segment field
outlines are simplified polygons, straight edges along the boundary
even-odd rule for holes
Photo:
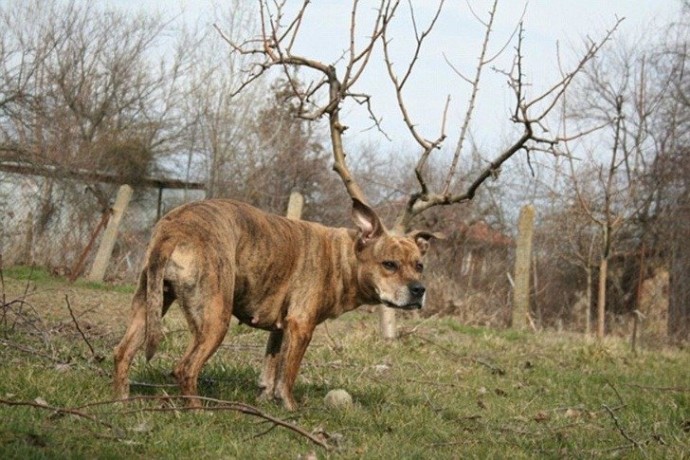
[[[256,402],[256,386],[266,333],[234,324],[225,342],[203,371],[200,386],[206,405],[204,411],[185,411],[169,373],[187,342],[186,326],[175,306],[164,320],[166,339],[149,365],[139,356],[131,374],[133,396],[126,402],[113,402],[110,390],[111,352],[124,330],[132,287],[71,283],[28,269],[11,269],[3,272],[0,324],[0,458],[374,458],[690,458],[690,351],[659,346],[632,352],[628,343],[615,338],[596,343],[577,335],[546,333],[519,333],[464,326],[452,318],[400,318],[401,339],[390,343],[377,338],[377,314],[362,309],[320,326],[307,353],[295,388],[300,410],[290,414],[275,404]],[[355,401],[351,407],[330,408],[323,402],[327,391],[339,388],[347,390]]]

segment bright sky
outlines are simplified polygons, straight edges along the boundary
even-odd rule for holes
[[[533,92],[550,86],[558,80],[557,42],[560,46],[563,63],[571,65],[586,36],[598,40],[615,24],[617,18],[625,18],[615,38],[626,42],[637,40],[644,34],[653,40],[677,14],[681,5],[680,0],[533,0],[527,3],[525,16],[524,69]],[[424,49],[405,94],[409,111],[425,137],[436,138],[439,133],[443,108],[447,96],[451,97],[446,146],[453,150],[466,109],[470,86],[459,78],[445,61],[444,56],[466,75],[473,75],[483,37],[483,28],[471,13],[466,0],[447,0],[443,12]],[[375,113],[383,119],[383,126],[391,141],[372,130],[364,131],[371,123],[366,112],[354,106],[346,109],[342,121],[352,128],[346,133],[350,142],[360,142],[370,138],[381,142],[384,149],[402,148],[413,152],[410,135],[402,124],[388,77],[380,59],[374,59],[356,91],[372,94]],[[328,62],[334,61],[348,45],[350,2],[343,0],[312,0],[302,28],[302,39],[295,48],[295,52]],[[487,68],[481,87],[472,129],[479,144],[493,149],[504,145],[512,127],[507,119],[513,103],[512,94],[507,88],[505,77]],[[498,6],[493,37],[488,54],[492,55],[502,48],[513,32],[525,7],[525,2],[517,0],[501,0]],[[397,53],[396,62],[402,65],[408,57],[412,34],[407,1],[403,1],[393,31],[393,47]],[[169,0],[110,0],[111,4],[133,8],[156,9],[170,15],[175,11]],[[177,7],[191,17],[211,10],[212,0],[178,0]],[[438,3],[433,0],[412,0],[418,24],[424,28]],[[364,33],[371,30],[366,16],[378,2],[364,0],[359,3],[362,16],[358,21]],[[491,65],[507,70],[510,65],[514,45],[510,45]],[[476,14],[485,19],[492,3],[488,0],[468,0]],[[288,4],[298,6],[302,4],[302,0],[288,0]]]

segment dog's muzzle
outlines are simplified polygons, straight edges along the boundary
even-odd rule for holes
[[[425,287],[419,282],[413,282],[408,285],[408,290],[410,294],[410,302],[406,308],[413,309],[421,309],[423,305],[426,291]]]
[[[407,285],[407,299],[401,302],[394,302],[384,299],[381,301],[388,307],[406,310],[416,310],[422,308],[424,301],[426,289],[420,282],[416,281]]]

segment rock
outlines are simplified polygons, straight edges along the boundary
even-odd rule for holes
[[[329,407],[336,408],[344,408],[351,407],[353,403],[352,397],[346,390],[342,389],[335,389],[328,392],[324,399],[324,403]]]

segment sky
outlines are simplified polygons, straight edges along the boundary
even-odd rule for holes
[[[515,0],[500,0],[488,53],[491,57],[503,48],[512,35],[524,11],[524,70],[530,94],[537,94],[559,80],[559,57],[565,68],[571,68],[581,54],[585,37],[600,40],[619,18],[625,18],[613,39],[624,41],[654,40],[677,14],[681,5],[680,0],[533,0],[526,2]],[[486,21],[492,2],[488,0],[447,0],[439,20],[425,43],[419,60],[404,94],[406,106],[423,137],[434,139],[440,134],[443,109],[448,97],[451,101],[445,130],[448,135],[445,148],[454,150],[467,107],[471,87],[458,77],[447,61],[466,76],[474,74],[484,32],[483,27],[469,9]],[[371,94],[374,113],[381,119],[386,136],[374,129],[366,111],[354,104],[346,105],[341,116],[348,129],[346,139],[351,144],[372,142],[386,149],[415,153],[414,143],[403,122],[380,54],[374,56],[367,71],[354,91]],[[515,130],[509,120],[514,99],[500,70],[508,70],[513,59],[515,40],[490,64],[499,70],[485,69],[470,129],[477,144],[488,150],[497,149],[506,144]],[[311,0],[294,53],[334,63],[348,45],[351,1],[343,0]],[[136,9],[156,10],[171,14],[178,10],[187,18],[206,17],[214,2],[207,0],[109,0],[112,5]],[[409,59],[413,36],[407,0],[403,1],[397,19],[392,26],[392,47],[399,74]],[[436,0],[412,0],[418,24],[423,28],[432,16],[437,4]],[[369,31],[375,0],[361,0],[357,25],[361,30],[360,40]],[[302,0],[287,0],[288,5],[296,7],[302,4]]]

